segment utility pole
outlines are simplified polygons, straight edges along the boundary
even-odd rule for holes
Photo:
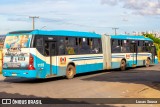
[[[111,29],[115,30],[115,35],[117,35],[117,30],[120,28],[113,28]]]
[[[40,17],[36,16],[29,16],[29,18],[31,18],[33,22],[32,21],[33,25],[33,31],[35,28],[35,19]]]

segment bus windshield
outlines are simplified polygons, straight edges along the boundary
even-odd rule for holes
[[[29,48],[30,41],[31,39],[31,35],[10,35],[12,36],[9,35],[7,36],[6,37],[4,45],[4,48],[8,48],[6,49],[11,48]]]

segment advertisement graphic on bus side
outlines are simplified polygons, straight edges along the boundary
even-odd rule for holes
[[[3,52],[4,58],[3,63],[3,67],[4,69],[9,68],[27,68],[29,64],[29,45],[31,38],[31,36],[27,35],[13,35],[11,36],[7,36],[5,42],[4,46],[5,48]]]

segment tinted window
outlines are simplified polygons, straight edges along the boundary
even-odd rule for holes
[[[121,40],[121,51],[122,53],[126,53],[130,52],[130,49],[129,40]]]
[[[120,40],[114,40],[113,38],[111,45],[112,43],[112,53],[120,53],[121,52],[121,48],[120,43],[121,45]]]
[[[79,40],[73,37],[66,37],[65,40],[65,47],[66,45],[65,53],[69,55],[78,54],[78,45],[76,40]]]
[[[138,41],[138,52],[143,52],[143,41]]]
[[[101,39],[93,39],[93,50],[92,51],[97,54],[98,53],[102,53],[102,44]]]
[[[150,52],[151,48],[151,45],[149,41],[143,41],[143,52]]]
[[[55,56],[56,54],[56,42],[51,42],[49,43],[50,47],[49,45],[50,51],[49,55],[51,56]]]
[[[79,53],[82,54],[89,54],[90,52],[89,38],[79,38]]]
[[[34,41],[34,46],[33,47],[37,49],[39,52],[40,53],[43,55],[44,55],[44,45],[43,36],[35,36]]]
[[[79,54],[97,54],[102,53],[102,44],[101,39],[91,38],[81,38],[77,39],[79,40]]]
[[[65,49],[65,37],[59,37],[58,42],[58,55],[65,55],[66,51],[65,53],[66,50]]]

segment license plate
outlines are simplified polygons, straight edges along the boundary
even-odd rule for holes
[[[8,63],[8,65],[7,63],[8,67],[13,68],[19,68],[21,64],[19,63]]]
[[[18,60],[21,61],[25,61],[25,57],[19,57]]]
[[[12,76],[17,76],[17,74],[13,73]]]

